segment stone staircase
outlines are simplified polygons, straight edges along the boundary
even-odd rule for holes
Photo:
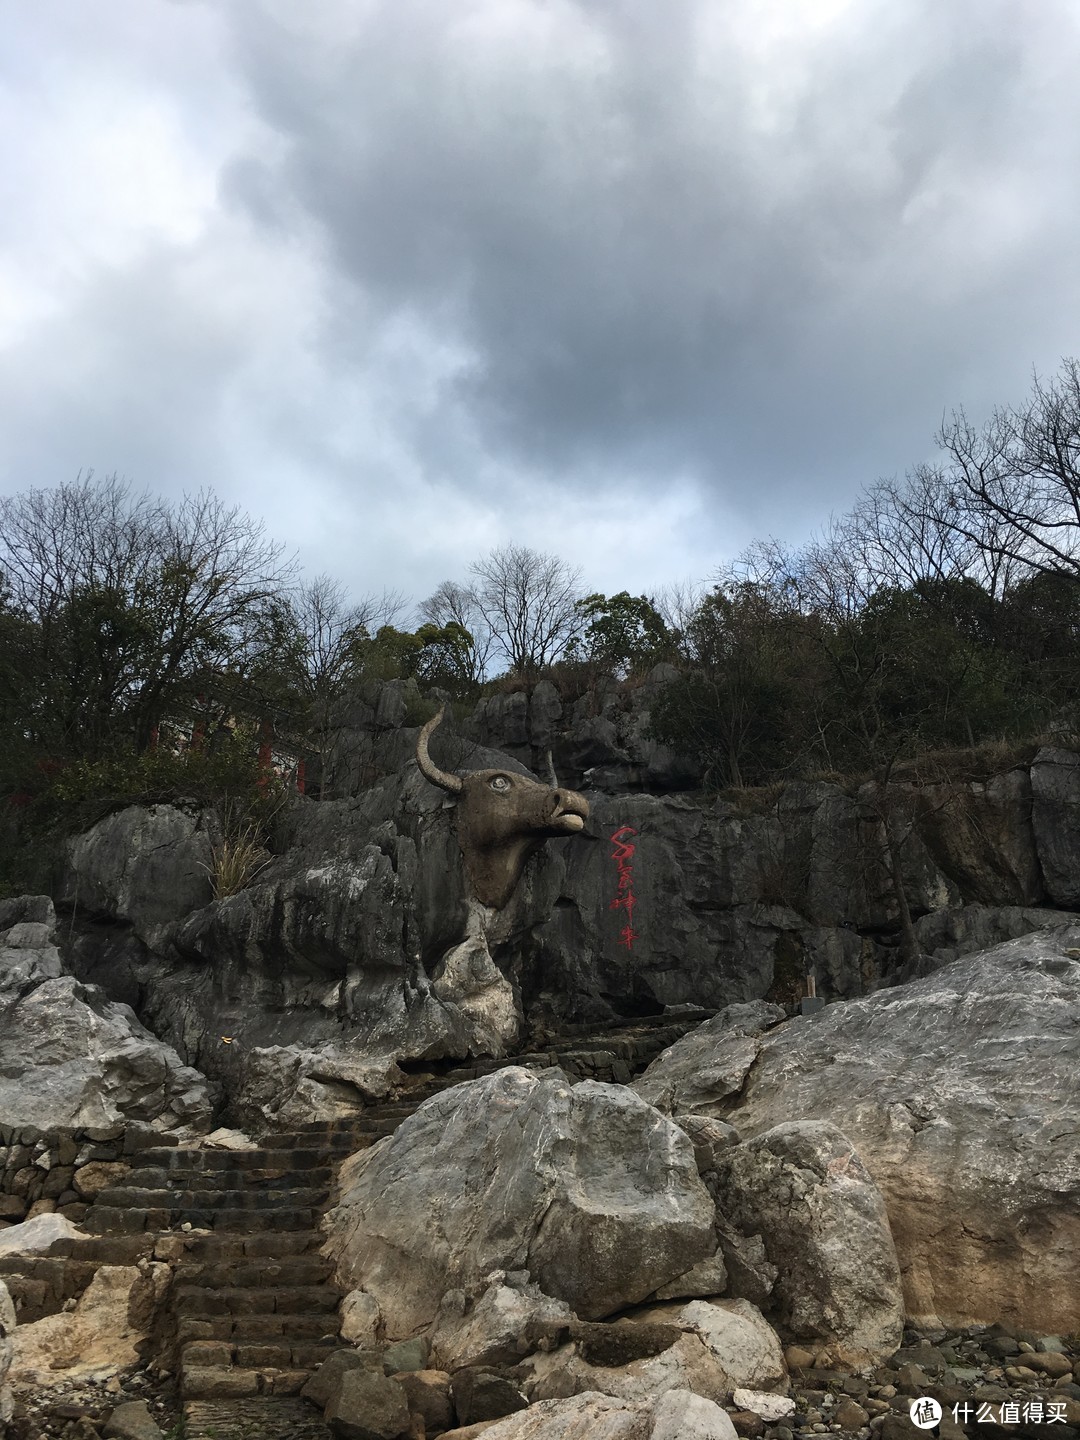
[[[121,1184],[99,1192],[83,1228],[100,1237],[152,1240],[154,1255],[176,1266],[171,1297],[178,1377],[189,1436],[246,1434],[322,1440],[330,1435],[310,1406],[295,1399],[315,1369],[340,1344],[338,1310],[341,1295],[331,1281],[332,1265],[318,1254],[323,1238],[318,1228],[340,1160],[390,1134],[431,1095],[514,1063],[538,1070],[560,1064],[571,1077],[624,1081],[704,1017],[700,1013],[663,1023],[632,1024],[565,1040],[561,1044],[500,1060],[482,1060],[415,1073],[404,1098],[368,1109],[354,1119],[265,1136],[254,1149],[234,1150],[166,1145],[144,1150]]]

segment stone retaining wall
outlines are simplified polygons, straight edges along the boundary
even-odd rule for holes
[[[134,1156],[148,1147],[177,1141],[146,1125],[130,1124],[122,1126],[62,1130],[47,1132],[34,1128],[16,1128],[0,1125],[0,1231],[41,1214],[56,1213],[79,1225],[99,1192],[108,1186],[118,1184],[132,1166]]]

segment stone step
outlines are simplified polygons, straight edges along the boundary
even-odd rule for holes
[[[68,1237],[57,1239],[51,1243],[47,1252],[49,1256],[70,1257],[77,1260],[113,1265],[135,1265],[141,1259],[151,1257],[155,1243],[152,1236],[136,1234],[132,1235],[111,1235]]]
[[[332,1167],[325,1165],[304,1170],[291,1170],[280,1165],[260,1168],[240,1169],[208,1169],[197,1167],[175,1167],[170,1169],[160,1166],[135,1168],[122,1179],[125,1186],[159,1189],[173,1187],[194,1190],[213,1188],[240,1190],[297,1189],[308,1187],[325,1190],[330,1184],[333,1173]]]
[[[312,1372],[342,1346],[340,1336],[328,1336],[318,1340],[292,1340],[281,1337],[250,1340],[202,1340],[188,1341],[181,1347],[180,1362],[183,1369],[222,1368],[300,1370]]]
[[[178,1283],[214,1288],[260,1288],[268,1286],[314,1286],[328,1280],[334,1271],[333,1262],[317,1254],[280,1258],[250,1258],[184,1263],[178,1274]]]
[[[288,1143],[246,1151],[204,1150],[199,1149],[147,1150],[138,1155],[140,1166],[160,1167],[170,1171],[188,1169],[204,1171],[237,1169],[243,1171],[285,1167],[291,1171],[302,1171],[326,1166],[326,1151],[309,1143],[296,1144],[291,1137],[280,1137]]]
[[[192,1399],[184,1402],[184,1433],[187,1440],[278,1440],[332,1440],[331,1433],[316,1409],[308,1401],[279,1397],[229,1399]]]
[[[220,1209],[261,1210],[275,1208],[291,1209],[321,1205],[327,1196],[326,1187],[304,1187],[296,1189],[228,1189],[214,1186],[191,1189],[172,1186],[150,1189],[125,1184],[102,1189],[95,1203],[110,1207],[189,1209]]]
[[[204,1285],[186,1283],[182,1278],[173,1288],[172,1306],[176,1315],[229,1315],[233,1316],[265,1314],[311,1315],[336,1312],[341,1298],[340,1292],[327,1285],[282,1285],[275,1287],[246,1286],[211,1288]]]
[[[319,1207],[258,1210],[238,1208],[177,1209],[109,1206],[95,1203],[89,1210],[83,1222],[84,1230],[96,1234],[132,1235],[147,1231],[165,1231],[189,1224],[195,1229],[248,1233],[312,1230],[317,1223]]]
[[[289,1314],[285,1312],[213,1315],[186,1313],[177,1317],[176,1326],[177,1342],[183,1344],[192,1341],[224,1341],[234,1344],[274,1343],[282,1338],[299,1342],[313,1342],[337,1338],[340,1331],[337,1312]]]
[[[236,1367],[185,1367],[181,1373],[180,1382],[181,1394],[184,1400],[234,1398],[260,1395],[267,1396],[297,1396],[310,1377],[309,1370],[287,1371],[270,1368],[265,1370]],[[260,1439],[268,1432],[261,1430],[257,1432]]]
[[[319,1252],[327,1238],[316,1230],[289,1232],[272,1232],[255,1235],[203,1235],[184,1237],[185,1253],[193,1259],[220,1262],[254,1256],[274,1260]]]

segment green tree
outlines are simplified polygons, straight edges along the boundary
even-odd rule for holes
[[[585,623],[582,633],[571,640],[567,648],[567,659],[585,661],[621,677],[643,670],[674,653],[673,639],[664,620],[652,600],[645,596],[632,596],[624,590],[609,598],[601,593],[594,593],[577,602],[576,607]]]
[[[683,642],[692,659],[688,672],[663,690],[651,713],[650,729],[654,738],[698,759],[705,769],[706,783],[721,787],[763,783],[795,767],[807,744],[804,721],[810,710],[805,689],[814,683],[808,648],[813,621],[799,614],[774,589],[747,581],[728,581],[706,596],[687,625]]]

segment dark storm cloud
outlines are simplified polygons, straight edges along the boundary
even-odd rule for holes
[[[299,548],[309,572],[329,569],[358,593],[390,585],[418,598],[495,544],[517,539],[582,565],[590,587],[636,590],[707,573],[761,533],[801,539],[869,481],[927,458],[941,410],[962,401],[976,414],[1023,397],[1033,363],[1046,373],[1077,346],[1076,222],[1080,211],[1080,43],[1074,6],[981,0],[732,0],[319,0],[102,0],[86,11],[60,0],[34,0],[0,52],[0,127],[20,140],[0,155],[0,491],[55,484],[90,466],[171,495],[208,484]]]
[[[234,11],[236,52],[262,114],[289,142],[282,159],[266,167],[250,156],[229,175],[225,193],[263,220],[289,202],[319,221],[339,276],[363,296],[365,323],[336,342],[361,354],[385,319],[406,314],[460,353],[416,442],[437,449],[435,417],[465,414],[485,453],[577,486],[583,465],[661,485],[670,472],[691,476],[756,520],[793,501],[810,524],[863,480],[923,458],[943,406],[1013,399],[1033,362],[1052,367],[1074,333],[1073,229],[1077,210],[1077,109],[1064,58],[1077,50],[1076,25],[1065,6],[899,3],[820,7],[834,15],[815,24],[816,7],[534,3],[463,4],[417,0],[350,7],[293,25],[289,6]]]

